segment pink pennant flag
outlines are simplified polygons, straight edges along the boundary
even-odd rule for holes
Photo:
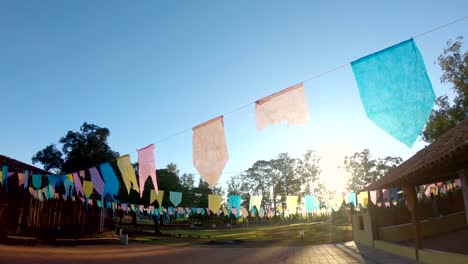
[[[156,168],[154,156],[154,147],[155,149],[154,143],[144,148],[138,150],[139,175],[140,191],[140,197],[142,197],[144,189],[144,185],[148,177],[151,177],[155,191],[158,193],[158,187],[156,175]]]
[[[249,215],[249,214],[246,208],[244,207],[241,208],[241,213],[243,218],[247,218]]]
[[[238,211],[234,206],[231,210],[231,214],[237,215],[237,211]]]
[[[22,173],[18,173],[18,186],[24,185],[24,174]]]
[[[195,167],[212,189],[216,185],[228,160],[228,154],[224,129],[223,116],[218,117],[199,125],[193,128],[193,162]]]
[[[256,127],[259,131],[270,125],[280,124],[285,121],[286,121],[288,125],[305,124],[310,120],[306,97],[303,83],[300,83],[293,86],[256,101],[255,106]]]
[[[210,216],[211,212],[212,211],[208,208],[205,209],[208,216]]]
[[[74,172],[76,173],[73,173],[73,178],[77,195],[83,203],[85,195],[84,194],[82,185],[79,175],[78,177],[78,173]],[[82,194],[81,195],[81,196],[78,195]]]
[[[216,214],[217,214],[218,217],[222,212],[222,211],[223,210],[219,209]]]

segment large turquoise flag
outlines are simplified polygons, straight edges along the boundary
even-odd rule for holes
[[[423,59],[413,39],[411,39],[359,59],[351,63],[352,68],[359,90],[361,99],[368,118],[390,135],[411,148],[424,127],[431,113],[435,100],[435,95],[430,81],[427,74]]]

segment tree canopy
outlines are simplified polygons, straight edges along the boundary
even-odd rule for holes
[[[438,63],[443,72],[441,79],[441,83],[450,83],[454,86],[452,88],[455,93],[455,96],[452,103],[449,101],[449,97],[446,95],[439,96],[436,101],[436,107],[431,114],[426,126],[421,134],[423,140],[429,143],[431,143],[443,134],[448,130],[464,120],[468,117],[468,103],[467,99],[468,95],[468,51],[462,52],[462,37],[458,37],[454,42],[450,40],[447,43],[447,47],[438,59]]]
[[[369,149],[364,149],[363,151],[357,152],[350,156],[346,156],[344,160],[344,169],[350,174],[350,178],[348,182],[348,189],[354,192],[358,192],[365,188],[368,185],[376,181],[385,176],[388,171],[393,168],[397,166],[402,163],[402,158],[398,157],[393,157],[389,156],[382,158],[372,159]]]
[[[249,196],[256,195],[263,195],[262,204],[273,204],[277,202],[275,198],[280,195],[284,201],[287,195],[302,195],[314,194],[321,200],[329,200],[329,193],[320,177],[320,158],[313,150],[309,150],[300,158],[291,158],[288,153],[280,153],[275,159],[269,160],[258,160],[252,166],[242,173],[232,176],[227,183],[227,194],[232,194],[241,195],[244,201],[249,201]]]
[[[96,125],[84,122],[79,131],[70,131],[58,141],[62,146],[61,152],[54,143],[37,152],[32,158],[33,164],[40,163],[42,164],[45,170],[53,170],[59,173],[69,173],[95,166],[114,159],[118,157],[119,153],[112,150],[107,141],[110,134],[109,128],[103,128]]]

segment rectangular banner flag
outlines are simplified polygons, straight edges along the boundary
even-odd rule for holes
[[[211,189],[216,185],[228,160],[228,153],[224,129],[223,116],[218,117],[199,125],[193,128],[193,163],[196,169],[209,185]]]
[[[156,175],[156,167],[154,155],[154,147],[155,149],[154,143],[144,148],[138,150],[139,177],[140,187],[140,197],[144,196],[143,195],[144,187],[147,177],[151,177],[153,185],[154,190],[158,193],[158,187]]]
[[[123,156],[122,156],[117,159],[117,164],[122,176],[125,186],[129,195],[131,187],[132,188],[138,192],[139,192],[139,187],[137,183],[135,172],[135,171],[132,164],[130,160],[130,156],[128,154]]]
[[[289,125],[302,124],[306,124],[310,119],[307,103],[305,91],[303,82],[256,101],[255,106],[256,129],[259,131],[270,125],[280,124],[285,121]]]

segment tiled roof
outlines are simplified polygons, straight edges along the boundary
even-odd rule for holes
[[[6,156],[0,155],[0,166],[7,165],[10,172],[22,172],[25,170],[32,171],[30,172],[41,174],[48,174],[48,172],[42,169],[36,167],[17,160],[10,158]]]
[[[466,119],[450,130],[449,130],[428,146],[418,152],[413,156],[394,169],[388,172],[386,176],[368,186],[365,190],[377,190],[390,187],[400,187],[404,185],[410,184],[414,186],[428,183],[432,183],[457,177],[457,171],[464,168],[468,168],[468,119]]]

